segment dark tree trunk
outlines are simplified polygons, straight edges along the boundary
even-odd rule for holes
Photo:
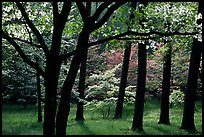
[[[72,59],[72,60],[69,71],[62,88],[60,101],[58,110],[56,120],[56,134],[59,135],[66,135],[66,130],[70,108],[70,99],[72,88],[74,84],[79,67],[85,51],[88,45],[89,33],[85,32],[82,31],[79,36],[78,43],[76,49],[76,51]]]
[[[146,74],[146,54],[147,50],[146,49],[146,45],[141,43],[139,43],[138,46],[138,78],[137,85],[136,96],[135,105],[133,121],[132,128],[133,131],[136,130],[142,131],[143,129],[142,123],[143,119],[144,102],[145,90]]]
[[[204,68],[203,65],[204,65],[203,62],[204,58],[203,54],[204,50],[204,46],[202,46],[201,55],[202,53],[202,63],[201,70],[200,74],[201,72],[200,76],[202,85],[202,94],[204,91],[204,87],[203,89],[204,84],[204,80],[203,69]]]
[[[120,84],[119,90],[117,103],[116,106],[115,114],[114,118],[117,119],[122,118],[123,104],[124,101],[125,91],[127,80],[129,65],[129,61],[131,50],[131,42],[128,42],[128,46],[125,49],[123,62],[122,71],[121,79]],[[138,3],[135,2],[131,2],[131,5],[132,11],[130,15],[130,20],[127,24],[129,30],[133,23],[133,20],[132,20],[134,17],[134,12],[136,8],[136,4]]]
[[[83,114],[83,101],[84,97],[85,85],[86,71],[86,67],[87,57],[88,49],[85,49],[85,50],[82,60],[80,68],[80,73],[79,84],[79,88],[78,90],[79,94],[79,98],[77,104],[76,120],[85,120]]]
[[[122,70],[122,72],[120,84],[118,98],[116,106],[115,115],[114,117],[115,119],[122,118],[123,105],[124,99],[125,91],[127,80],[128,71],[129,65],[129,61],[131,50],[131,43],[128,42],[128,45],[125,50],[124,55]]]
[[[44,120],[43,135],[54,135],[55,133],[55,125],[56,107],[56,98],[57,92],[58,78],[60,69],[60,65],[61,64],[57,63],[57,58],[55,57],[48,57],[46,66],[45,75],[45,98],[44,115]]]
[[[193,42],[191,56],[190,61],[189,72],[188,76],[187,89],[185,93],[184,106],[182,122],[181,129],[192,130],[196,130],[194,122],[194,113],[195,105],[196,95],[197,85],[198,77],[200,62],[202,46],[202,43],[200,42],[196,39],[194,39]]]
[[[41,90],[40,79],[40,75],[38,71],[37,71],[36,75],[37,85],[37,93],[38,107],[38,122],[42,122],[42,116],[41,103]],[[36,58],[36,63],[38,66],[38,61]]]
[[[169,102],[170,88],[171,72],[171,56],[172,52],[171,45],[169,44],[167,44],[167,50],[165,54],[164,52],[164,56],[163,73],[162,90],[161,102],[160,109],[160,119],[158,123],[161,124],[170,124],[169,115]]]

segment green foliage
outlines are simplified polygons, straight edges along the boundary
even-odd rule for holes
[[[182,91],[178,90],[173,90],[173,92],[171,92],[169,100],[169,102],[171,105],[176,106],[180,104],[183,104],[184,102],[184,93]]]

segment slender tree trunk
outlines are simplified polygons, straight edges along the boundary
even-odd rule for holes
[[[172,53],[171,44],[167,44],[167,47],[165,48],[168,48],[166,52],[165,54],[164,52],[164,56],[163,73],[162,90],[161,103],[160,108],[161,106],[160,111],[161,111],[160,114],[160,119],[158,123],[161,124],[170,124],[169,115],[169,102],[170,88],[171,72],[171,55]]]
[[[56,120],[56,134],[59,135],[66,135],[66,130],[70,108],[70,98],[73,85],[76,78],[77,73],[79,69],[80,64],[88,44],[89,34],[85,32],[82,31],[79,36],[78,43],[76,48],[76,52],[73,57],[72,60],[69,71],[62,88],[60,101],[58,110]]]
[[[85,85],[86,71],[86,67],[87,57],[88,49],[85,49],[85,50],[82,60],[80,68],[80,73],[79,84],[79,88],[78,90],[79,94],[79,98],[77,104],[76,120],[85,120],[83,114],[83,103],[84,105],[83,101],[84,97]],[[81,99],[83,100],[80,100]]]
[[[41,92],[40,79],[40,75],[38,71],[37,70],[36,76],[37,80],[36,78],[37,82],[37,93],[38,107],[38,122],[42,122],[42,116],[41,103]],[[38,61],[36,58],[36,63],[38,66]]]
[[[54,135],[55,133],[55,125],[56,107],[56,99],[57,91],[58,79],[60,68],[60,64],[57,63],[57,58],[55,57],[48,57],[46,66],[45,75],[45,98],[44,115],[44,120],[43,135]]]
[[[125,49],[123,62],[122,71],[121,79],[120,84],[119,90],[117,103],[116,106],[115,115],[114,117],[115,119],[122,118],[123,105],[125,93],[126,84],[127,82],[127,78],[129,66],[129,61],[131,50],[131,42],[128,42],[128,45]],[[138,3],[135,2],[131,2],[131,5],[132,11],[130,15],[130,20],[127,24],[129,30],[133,23],[133,20],[132,20],[134,17],[134,12],[136,8],[136,4]]]
[[[133,131],[136,130],[142,131],[143,129],[142,123],[143,119],[144,102],[145,90],[146,74],[146,55],[147,53],[146,46],[147,45],[140,43],[138,45],[138,78],[137,85],[136,96],[135,105],[133,121],[132,128]]]
[[[128,42],[128,45],[125,50],[124,55],[122,70],[122,72],[120,84],[118,98],[116,106],[115,115],[114,117],[115,119],[122,118],[123,105],[124,99],[125,91],[127,80],[128,71],[129,65],[129,61],[131,50],[131,43]]]
[[[202,43],[200,42],[196,39],[194,39],[193,42],[191,55],[190,62],[188,78],[187,86],[187,90],[185,94],[184,105],[183,115],[181,129],[192,130],[196,130],[194,122],[194,113],[195,105],[196,95],[197,85],[198,77],[200,62],[202,46]]]

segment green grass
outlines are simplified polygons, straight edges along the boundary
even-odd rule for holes
[[[198,110],[198,112],[195,112],[195,125],[198,132],[192,132],[184,130],[179,129],[181,125],[183,106],[174,107],[170,109],[170,125],[158,124],[160,109],[160,103],[156,100],[149,100],[145,105],[143,119],[143,125],[144,131],[140,132],[131,130],[132,122],[133,115],[134,105],[124,106],[123,118],[118,120],[113,120],[114,111],[113,107],[109,118],[102,118],[102,115],[100,111],[92,111],[86,108],[85,107],[84,113],[85,121],[78,121],[80,122],[75,121],[76,106],[74,104],[71,108],[70,115],[68,121],[67,135],[202,135],[202,101],[196,102],[196,107]],[[42,123],[37,123],[37,106],[28,106],[25,109],[23,106],[13,105],[2,105],[2,135],[42,135],[42,130],[43,126]]]

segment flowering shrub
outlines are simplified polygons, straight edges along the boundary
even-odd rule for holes
[[[170,94],[170,98],[169,102],[171,106],[178,106],[176,105],[180,104],[184,103],[184,93],[182,91],[178,90],[172,90],[174,91]]]

